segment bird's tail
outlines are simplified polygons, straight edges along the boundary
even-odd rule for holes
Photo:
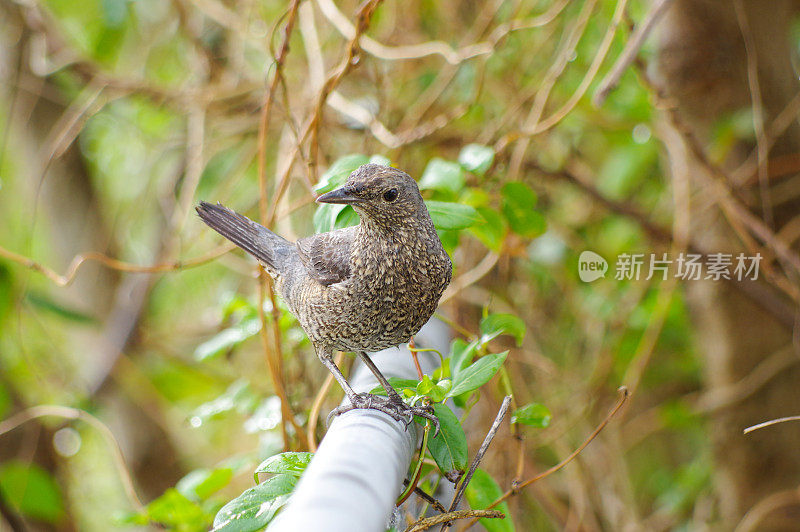
[[[196,208],[197,213],[206,224],[226,238],[253,256],[266,266],[274,274],[280,272],[287,256],[292,252],[293,244],[259,224],[219,204],[215,205],[202,201]]]

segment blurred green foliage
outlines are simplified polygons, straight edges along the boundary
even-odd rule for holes
[[[603,197],[636,206],[652,222],[668,228],[672,207],[649,94],[629,72],[599,110],[585,96],[554,128],[532,138],[520,171],[511,174],[510,148],[497,149],[501,136],[519,129],[564,37],[584,3],[571,2],[550,24],[505,34],[490,53],[449,66],[438,56],[389,63],[366,54],[338,90],[350,100],[375,103],[376,117],[391,130],[416,139],[396,149],[380,143],[367,130],[326,109],[321,134],[321,176],[307,184],[299,162],[279,210],[277,229],[291,238],[354,224],[359,220],[348,206],[310,206],[310,194],[332,190],[365,161],[395,165],[417,178],[445,247],[454,259],[455,278],[492,266],[442,309],[472,336],[456,335],[438,370],[419,381],[392,382],[410,401],[452,399],[463,415],[437,402],[443,429],[427,449],[440,470],[425,466],[421,486],[432,491],[444,473],[465,468],[493,415],[492,407],[511,386],[518,405],[513,418],[527,436],[526,472],[555,465],[592,430],[623,377],[637,361],[641,338],[658,315],[659,281],[615,281],[611,275],[590,285],[578,280],[577,256],[588,248],[611,260],[621,253],[662,251],[635,219],[610,210],[561,173],[581,172]],[[62,404],[92,409],[120,439],[146,506],[137,513],[125,496],[109,447],[77,421],[84,441],[75,456],[55,456],[51,472],[31,460],[16,429],[0,456],[0,492],[5,502],[28,519],[86,530],[153,524],[176,530],[241,530],[262,527],[286,501],[296,481],[295,471],[264,470],[270,476],[254,486],[251,475],[283,449],[280,405],[266,368],[253,265],[230,253],[209,263],[151,275],[117,272],[87,263],[65,289],[15,261],[0,258],[0,420],[33,404]],[[3,44],[18,54],[34,36],[47,39],[47,75],[24,74],[46,86],[40,94],[49,107],[12,124],[11,105],[32,107],[29,81],[3,87],[0,121],[7,130],[0,160],[0,244],[63,273],[77,253],[93,249],[138,265],[190,259],[206,254],[220,241],[177,205],[187,182],[189,110],[203,108],[204,137],[200,172],[190,200],[220,201],[257,218],[257,116],[280,32],[271,33],[287,7],[277,2],[203,3],[219,9],[155,0],[47,0],[35,9],[45,26],[31,30],[17,6],[4,6]],[[558,530],[562,523],[545,501],[585,505],[603,522],[607,508],[593,494],[609,487],[597,479],[613,475],[616,493],[636,517],[666,513],[674,529],[691,527],[693,501],[708,494],[713,471],[703,418],[683,398],[699,389],[701,367],[681,287],[672,294],[632,412],[621,431],[638,435],[630,447],[602,446],[622,466],[608,471],[609,457],[590,454],[569,467],[582,468],[583,487],[576,492],[556,477],[542,500],[527,495],[499,508],[514,519],[483,521],[487,530]],[[557,3],[548,0],[486,5],[422,0],[408,4],[386,2],[377,12],[368,34],[384,43],[407,44],[437,39],[456,47],[484,41],[494,27],[543,14]],[[274,179],[302,123],[300,114],[309,85],[309,45],[296,28],[283,72],[290,105],[278,97],[267,137],[266,171],[270,199],[277,189]],[[289,399],[302,426],[325,374],[297,323],[280,302],[276,319],[268,299],[264,309],[269,330],[277,318]],[[465,493],[471,508],[485,508],[508,486],[516,471],[516,439],[500,435]],[[594,57],[616,4],[601,1],[544,110],[549,115],[573,94]],[[124,351],[97,392],[97,373],[120,340],[110,318],[123,320],[135,278],[145,279],[146,297],[122,343]],[[344,40],[314,6],[323,64],[330,69],[340,58]],[[722,154],[738,139],[752,135],[747,117],[735,116],[715,128],[716,149]],[[73,167],[56,156],[42,168],[47,148],[66,131],[75,133],[68,146]],[[609,58],[618,56],[626,37],[624,29],[612,42]],[[629,10],[637,21],[648,3],[633,0]],[[350,1],[336,3],[350,19],[357,5]]]

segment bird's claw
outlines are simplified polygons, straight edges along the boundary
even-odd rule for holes
[[[406,428],[412,421],[413,423],[414,416],[418,416],[427,420],[430,421],[434,429],[433,436],[434,438],[439,433],[440,425],[438,418],[435,416],[433,408],[430,406],[411,406],[404,403],[404,412],[407,416]]]
[[[393,400],[387,397],[364,393],[360,393],[350,400],[350,404],[340,406],[331,411],[327,418],[327,424],[329,424],[333,417],[337,416],[351,410],[358,409],[371,409],[380,411],[385,413],[397,421],[404,421],[406,430],[413,420],[415,415],[431,421],[434,427],[434,437],[439,433],[440,425],[438,418],[434,415],[432,406],[412,406],[407,404],[401,400]]]

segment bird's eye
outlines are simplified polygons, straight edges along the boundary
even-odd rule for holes
[[[388,202],[392,202],[397,198],[398,194],[398,190],[394,188],[387,190],[383,195],[383,199]]]

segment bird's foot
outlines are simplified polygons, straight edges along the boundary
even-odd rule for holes
[[[400,421],[405,421],[406,428],[413,422],[414,416],[418,416],[430,420],[434,427],[434,436],[439,432],[439,423],[438,418],[434,415],[432,406],[410,406],[399,398],[395,399],[385,397],[366,393],[359,393],[350,399],[350,404],[340,406],[330,412],[327,419],[328,424],[333,417],[355,409],[371,409],[380,411],[385,413],[394,419]]]

